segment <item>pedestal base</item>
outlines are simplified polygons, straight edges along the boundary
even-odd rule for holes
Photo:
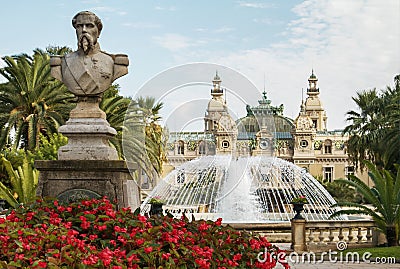
[[[292,219],[291,222],[291,235],[292,239],[291,244],[291,248],[293,251],[301,253],[308,250],[307,249],[306,243],[305,226],[306,220],[304,219]]]
[[[99,198],[105,196],[113,203],[117,204],[117,208],[130,207],[133,211],[140,206],[140,194],[138,185],[132,178],[125,161],[113,160],[58,160],[56,161],[35,161],[35,167],[40,171],[37,195],[43,197],[54,197],[63,202],[72,202],[81,199]],[[135,167],[131,163],[130,168]]]
[[[99,118],[70,118],[67,123],[59,128],[59,132],[68,137],[68,144],[60,148],[58,152],[58,160],[118,160],[118,155],[115,148],[110,147],[108,140],[116,135],[116,131],[109,124],[105,119]]]

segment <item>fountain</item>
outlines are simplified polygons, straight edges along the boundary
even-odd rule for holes
[[[154,189],[142,204],[141,209],[144,214],[150,210],[149,200],[153,197],[158,197],[165,201],[163,209],[176,217],[180,217],[183,213],[187,216],[192,216],[196,219],[208,219],[215,220],[221,217],[225,223],[254,223],[277,222],[289,222],[295,215],[290,201],[295,197],[305,196],[309,203],[305,205],[303,215],[306,220],[327,220],[334,211],[330,206],[336,202],[319,182],[303,169],[287,161],[274,157],[265,156],[245,157],[235,157],[224,155],[216,155],[203,157],[184,163],[165,177]]]

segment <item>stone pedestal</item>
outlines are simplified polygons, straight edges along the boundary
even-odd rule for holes
[[[291,249],[296,252],[302,252],[307,251],[306,242],[305,226],[306,220],[304,219],[292,219],[291,222],[291,230],[292,238]]]
[[[70,118],[65,125],[61,126],[58,131],[68,138],[68,144],[60,148],[58,152],[58,160],[118,160],[118,155],[116,150],[110,146],[108,140],[117,134],[116,130],[110,126],[106,119],[106,115],[99,107],[100,97],[79,97],[77,105],[70,113]]]
[[[55,161],[36,161],[35,166],[40,172],[39,184],[37,192],[37,196],[48,197],[54,197],[66,203],[81,199],[102,198],[100,197],[107,196],[109,200],[117,205],[117,208],[129,207],[133,210],[140,206],[140,194],[138,185],[132,178],[125,161],[113,160],[59,160]],[[134,164],[129,164],[129,169],[135,168]]]

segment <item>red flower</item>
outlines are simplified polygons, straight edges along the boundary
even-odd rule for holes
[[[47,268],[47,263],[43,261],[39,261],[38,264],[39,267],[42,268]]]
[[[169,258],[171,255],[171,253],[163,253],[162,255],[162,259],[167,260],[169,260]]]
[[[199,258],[194,261],[199,265],[201,269],[209,269],[210,267],[210,265],[209,261],[206,260],[201,258]]]
[[[93,241],[94,240],[98,238],[98,235],[96,234],[91,234],[90,236],[89,234],[89,239]]]
[[[99,259],[96,255],[92,254],[81,262],[86,265],[93,265],[97,263]]]
[[[135,241],[138,246],[142,245],[145,241],[145,239],[141,238],[139,239],[138,239]]]
[[[189,268],[200,268],[204,269],[213,268],[221,269],[234,268],[274,268],[277,263],[276,256],[282,251],[271,245],[266,238],[235,230],[230,227],[222,226],[222,218],[214,222],[208,221],[190,221],[186,218],[174,219],[167,216],[155,219],[140,215],[136,216],[127,209],[115,211],[113,205],[105,199],[82,202],[62,206],[55,202],[40,201],[39,204],[14,210],[4,219],[0,218],[0,230],[0,257],[7,262],[13,261],[18,268],[48,268],[55,261],[60,268],[73,268],[77,258],[81,260],[84,267],[96,268],[100,267],[116,269],[137,269],[145,267],[153,268],[157,267],[163,268],[184,263]],[[260,250],[265,248],[270,259],[265,263],[255,262],[254,258]],[[288,264],[283,261],[278,261],[287,269]],[[174,253],[186,253],[178,258]]]
[[[118,226],[114,226],[114,230],[115,232],[126,233],[127,231],[127,229],[126,228],[122,228]]]
[[[199,227],[199,231],[204,231],[209,229],[210,225],[208,225],[208,224],[204,222],[200,224]]]
[[[138,220],[144,223],[148,220],[147,219],[145,216],[139,215],[138,216]]]
[[[238,261],[241,260],[242,256],[242,254],[238,253],[239,254],[235,254],[233,258],[234,261]]]
[[[145,247],[144,250],[147,254],[153,251],[153,248],[151,247]]]

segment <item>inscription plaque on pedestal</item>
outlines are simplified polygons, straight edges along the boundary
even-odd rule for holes
[[[63,192],[56,197],[60,202],[65,203],[78,202],[76,201],[83,200],[97,199],[101,198],[101,195],[93,191],[92,191],[85,189],[72,189]]]

